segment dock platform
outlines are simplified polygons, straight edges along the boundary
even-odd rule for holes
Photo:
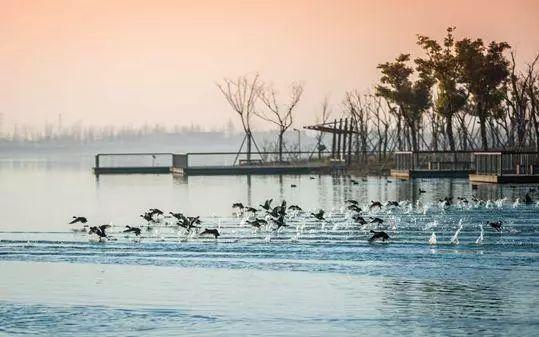
[[[429,170],[425,169],[403,170],[393,169],[389,172],[391,176],[399,179],[412,179],[421,178],[425,179],[434,178],[468,178],[473,171],[469,170]]]
[[[506,174],[502,175],[492,174],[470,174],[469,179],[471,183],[481,183],[504,184],[539,184],[539,175],[535,174]]]

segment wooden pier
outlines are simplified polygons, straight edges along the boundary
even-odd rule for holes
[[[539,183],[539,152],[534,152],[500,151],[502,152],[478,152],[474,153],[474,162],[475,172],[469,176],[470,182],[475,183],[493,183],[502,184],[506,183],[515,184],[532,184]]]
[[[472,163],[471,158],[472,152],[468,151],[457,151],[453,152],[441,151],[420,151],[416,152],[408,151],[396,151],[394,155],[395,168],[390,171],[390,175],[396,178],[403,179],[428,178],[468,178],[470,174],[475,172],[472,168]]]
[[[184,154],[166,153],[104,153],[95,155],[95,166],[93,170],[96,175],[109,174],[160,174],[197,175],[264,175],[297,174],[332,173],[344,170],[345,166],[344,162],[332,160],[326,160],[315,162],[302,160],[282,162],[273,162],[261,159],[247,160],[243,159],[237,160],[239,155],[246,155],[246,153],[224,152],[215,152],[211,153],[188,153]],[[299,157],[303,154],[311,154],[311,152],[289,152]],[[225,157],[234,158],[233,162],[223,164]],[[277,152],[264,152],[263,156],[277,154]],[[202,158],[209,158],[208,161]]]

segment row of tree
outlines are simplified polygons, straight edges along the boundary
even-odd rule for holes
[[[401,54],[395,60],[377,65],[382,75],[374,90],[374,94],[351,91],[346,93],[339,109],[341,117],[348,117],[353,122],[355,153],[377,153],[382,157],[393,150],[484,150],[503,149],[539,151],[539,72],[535,69],[539,55],[530,63],[522,67],[517,66],[514,53],[508,43],[494,41],[486,45],[482,39],[463,38],[457,41],[453,35],[455,28],[450,26],[442,42],[423,35],[418,35],[417,42],[425,54],[412,60],[411,54]],[[294,113],[303,92],[303,84],[292,83],[290,96],[282,101],[273,86],[263,83],[259,76],[253,77],[243,76],[235,80],[225,79],[218,87],[234,110],[240,117],[246,135],[247,153],[251,152],[252,137],[251,118],[257,116],[275,125],[278,131],[277,147],[282,161],[283,135],[292,126]],[[330,123],[331,113],[329,103],[326,98],[317,117],[317,123]],[[323,133],[317,136],[318,146],[323,145]]]
[[[487,45],[480,39],[463,38],[457,41],[453,35],[454,27],[449,27],[445,38],[440,42],[427,36],[419,35],[417,42],[425,52],[425,56],[417,58],[412,62],[409,54],[401,54],[393,61],[383,63],[378,66],[382,74],[380,82],[375,89],[376,96],[383,98],[387,103],[390,114],[396,125],[398,148],[408,148],[416,151],[422,148],[436,150],[441,148],[453,151],[459,149],[465,150],[479,148],[484,150],[495,149],[539,149],[539,75],[535,68],[538,58],[526,66],[525,72],[518,72],[514,53],[507,42],[491,42]],[[454,130],[456,124],[458,129],[456,137]],[[476,124],[480,125],[477,131]]]

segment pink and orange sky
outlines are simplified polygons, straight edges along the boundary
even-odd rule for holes
[[[311,123],[323,97],[330,93],[333,104],[338,105],[345,90],[369,90],[380,76],[375,66],[405,51],[420,55],[415,43],[417,33],[442,38],[448,25],[457,25],[456,38],[468,36],[507,41],[517,50],[519,60],[528,61],[539,51],[539,1],[465,0],[442,1],[430,0],[380,0],[376,1],[320,0],[253,1],[241,0],[151,0],[0,0],[0,111],[6,129],[17,123],[42,127],[47,121],[53,123],[61,113],[65,124],[100,125],[139,125],[152,123],[187,125],[194,123],[215,127],[235,117],[216,87],[215,82],[225,77],[256,72],[282,90],[292,81],[304,81],[305,95],[298,108],[297,125]],[[259,127],[272,127],[261,122]]]

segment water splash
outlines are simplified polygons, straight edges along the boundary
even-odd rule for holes
[[[463,227],[462,219],[460,219],[459,222],[459,227],[453,236],[450,242],[451,244],[458,245],[459,243],[458,237]]]
[[[436,245],[437,243],[437,238],[435,233],[433,232],[428,242],[431,245]]]
[[[480,224],[480,235],[475,242],[475,243],[479,245],[482,244],[483,240],[483,226],[484,225]]]

